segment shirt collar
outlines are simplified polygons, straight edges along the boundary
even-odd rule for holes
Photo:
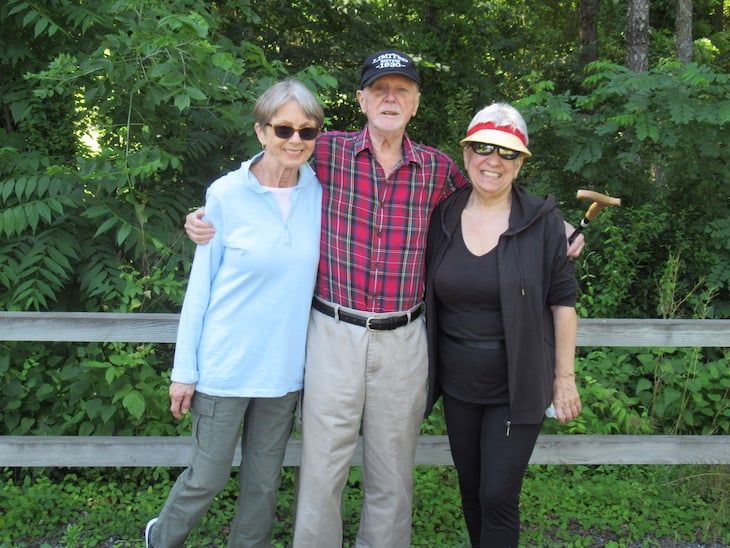
[[[403,139],[403,148],[402,152],[403,156],[403,164],[406,165],[413,162],[419,165],[423,164],[421,156],[417,151],[412,140],[410,138],[406,132]],[[354,145],[355,155],[365,151],[372,151],[372,145],[368,125],[357,135]]]

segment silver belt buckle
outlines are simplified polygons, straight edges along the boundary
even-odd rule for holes
[[[377,331],[375,329],[371,328],[370,324],[371,320],[375,319],[377,319],[371,316],[366,318],[366,329],[371,332]]]

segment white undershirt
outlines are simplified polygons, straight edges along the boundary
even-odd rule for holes
[[[282,218],[286,221],[291,210],[291,198],[293,187],[267,187],[271,191],[276,199],[282,215]]]

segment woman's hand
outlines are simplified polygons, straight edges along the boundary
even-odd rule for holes
[[[191,402],[195,389],[195,383],[190,384],[175,382],[173,381],[169,388],[169,394],[171,401],[170,409],[174,417],[178,419],[182,419],[184,415],[188,413],[191,407]]]
[[[562,424],[573,420],[581,413],[582,406],[579,394],[576,386],[574,374],[556,375],[553,386],[553,404],[555,409],[556,417]]]
[[[562,423],[568,422],[574,419],[580,414],[582,407],[575,380],[575,371],[574,367],[577,332],[577,315],[574,307],[560,306],[551,306],[554,323],[556,347],[555,366],[553,386],[553,403],[557,419]]]
[[[572,243],[568,243],[567,252],[567,256],[571,258],[577,258],[581,253],[585,245],[585,236],[580,232]],[[573,226],[566,221],[564,221],[565,226],[566,238],[568,238],[572,235],[575,230]]]

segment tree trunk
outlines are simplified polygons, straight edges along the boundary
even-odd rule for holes
[[[644,72],[648,70],[649,23],[649,0],[629,0],[628,5],[627,20],[626,43],[626,64],[629,69],[636,72]]]
[[[713,3],[711,23],[712,27],[713,33],[719,33],[723,31],[724,27],[724,0],[715,0]]]
[[[600,0],[580,0],[580,56],[581,64],[584,65],[598,59],[598,17]]]
[[[693,39],[692,34],[693,8],[693,4],[692,0],[677,0],[677,9],[675,21],[675,40],[677,55],[680,62],[684,64],[692,61],[693,57]]]

